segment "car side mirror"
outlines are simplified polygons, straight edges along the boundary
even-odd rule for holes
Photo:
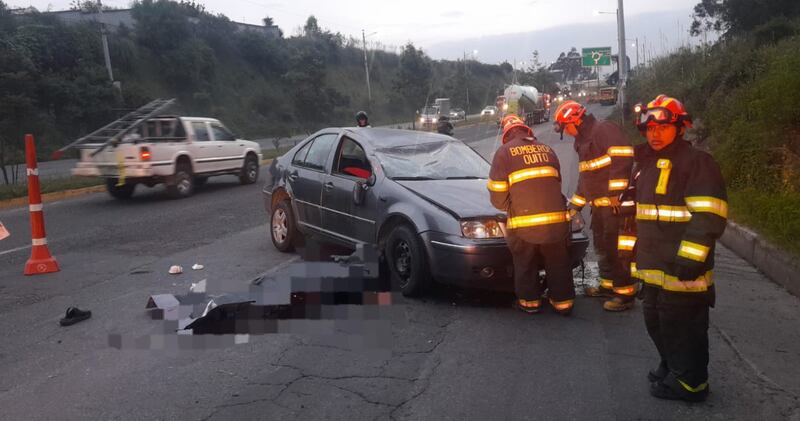
[[[369,189],[369,187],[365,181],[357,181],[354,186],[353,191],[353,201],[355,205],[359,206],[363,204],[366,197],[366,193]]]
[[[371,187],[375,185],[376,181],[376,178],[374,172],[371,172],[365,183],[367,187]]]

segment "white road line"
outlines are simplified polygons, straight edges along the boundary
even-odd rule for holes
[[[32,247],[32,245],[26,245],[28,246],[24,246],[13,249],[8,250],[0,252],[0,255],[10,254],[11,253],[28,249]]]

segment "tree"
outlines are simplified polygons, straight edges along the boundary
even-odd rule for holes
[[[702,0],[694,7],[693,20],[690,33],[696,36],[712,30],[722,32],[729,37],[743,34],[778,17],[792,18],[800,15],[800,3],[796,0]]]
[[[269,27],[274,26],[274,21],[272,17],[266,16],[268,17],[266,17],[262,19],[264,26],[265,26]]]
[[[312,15],[310,15],[307,20],[303,28],[303,32],[304,36],[309,37],[319,35],[322,33],[319,27],[317,19]]]
[[[403,111],[409,114],[426,103],[430,93],[431,87],[432,68],[430,60],[421,49],[417,49],[412,43],[408,43],[404,48],[400,58],[400,62],[398,71],[393,82],[393,94],[400,104]]]

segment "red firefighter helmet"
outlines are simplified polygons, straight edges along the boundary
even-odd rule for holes
[[[692,128],[692,119],[681,102],[674,98],[662,94],[657,97],[640,110],[637,125],[640,131],[645,131],[648,125],[669,124],[673,124],[679,127]]]
[[[571,100],[567,100],[558,107],[555,114],[554,130],[558,133],[562,133],[566,125],[578,123],[586,113],[586,108],[576,102]]]
[[[527,130],[529,136],[534,136],[533,130],[524,123],[518,116],[513,114],[509,114],[504,117],[501,123],[502,129],[502,143],[504,144],[508,142],[508,134],[515,128],[522,128]]]

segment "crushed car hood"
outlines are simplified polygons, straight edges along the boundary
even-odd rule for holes
[[[432,180],[410,181],[396,181],[401,185],[428,201],[447,210],[460,218],[468,218],[504,214],[495,208],[491,203],[486,179],[471,179],[469,180]]]

